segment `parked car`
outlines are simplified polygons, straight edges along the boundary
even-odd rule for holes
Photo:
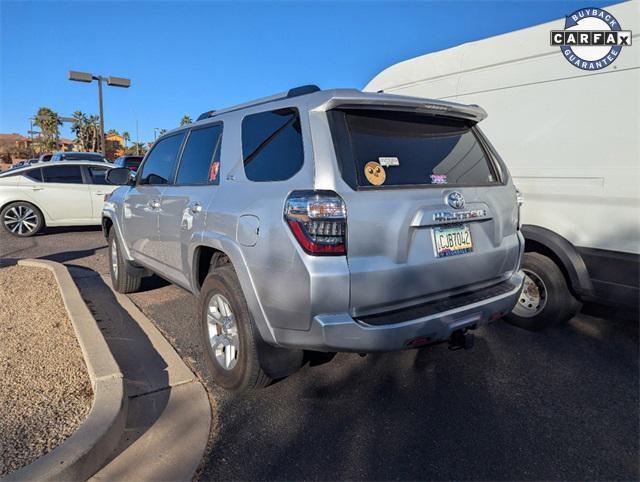
[[[487,114],[477,106],[347,90],[321,90],[309,85],[282,94],[224,110],[205,113],[196,122],[162,135],[145,158],[133,182],[127,169],[112,169],[107,176],[109,181],[124,185],[105,200],[102,225],[108,240],[112,283],[117,292],[136,292],[143,276],[153,272],[198,295],[201,333],[213,379],[227,390],[240,391],[261,386],[300,368],[304,349],[325,352],[374,352],[407,349],[449,340],[453,347],[471,347],[472,335],[467,331],[508,314],[518,299],[524,276],[519,266],[524,244],[518,225],[519,209],[514,186],[505,165],[476,125]]]
[[[523,295],[507,320],[525,329],[538,330],[570,319],[579,312],[583,302],[593,301],[638,308],[640,304],[640,224],[638,216],[640,193],[640,163],[639,109],[628,107],[639,105],[640,55],[620,55],[614,67],[601,70],[597,74],[568,66],[558,51],[539,41],[566,21],[562,18],[552,22],[469,43],[401,62],[386,69],[370,81],[365,90],[390,92],[401,95],[449,99],[486,106],[492,114],[482,127],[505,157],[515,183],[526,199],[522,215],[522,231],[526,242],[523,268],[527,276]],[[623,2],[606,8],[610,14],[626,20],[625,27],[634,31],[639,27],[638,5],[633,2]],[[600,123],[594,131],[593,112],[603,117],[616,117],[616,122]],[[608,95],[595,95],[584,103],[585,95],[604,92]]]
[[[53,155],[54,154],[48,153],[47,154],[43,154],[39,156],[39,162],[49,162],[51,159]]]
[[[53,162],[55,161],[84,160],[89,161],[104,162],[108,162],[102,154],[94,152],[58,152],[53,154],[50,160]]]
[[[105,178],[107,170],[111,167],[102,163],[86,161],[70,161],[63,164],[39,163],[0,174],[0,218],[3,228],[12,235],[25,237],[34,235],[46,226],[96,225],[100,224],[104,196],[114,190],[116,186],[108,185]]]
[[[117,158],[114,162],[114,167],[123,167],[129,169],[132,173],[136,173],[143,159],[143,156],[137,156],[127,155],[125,156],[121,156]]]

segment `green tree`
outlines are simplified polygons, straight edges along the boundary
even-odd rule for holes
[[[130,135],[131,134],[127,131],[123,131],[122,135],[123,137],[125,147],[125,151],[127,148],[127,143],[131,140]]]
[[[87,124],[88,120],[87,115],[80,111],[76,111],[72,116],[74,120],[71,126],[71,131],[75,134],[75,139],[74,143],[78,150],[83,151],[87,151],[88,139]]]
[[[90,115],[87,120],[87,126],[88,134],[90,141],[87,146],[87,150],[94,152],[98,152],[101,148],[100,143],[100,127],[99,116],[95,115]]]
[[[126,150],[126,154],[129,155],[138,155],[142,156],[147,152],[147,148],[145,143],[141,142],[135,142],[127,149]]]
[[[181,126],[192,123],[192,119],[188,115],[184,115],[181,120],[180,122],[180,126]]]
[[[49,151],[57,150],[59,137],[59,126],[62,124],[57,113],[47,107],[40,107],[37,112],[35,118],[35,125],[39,127],[41,131],[41,139],[42,149]]]

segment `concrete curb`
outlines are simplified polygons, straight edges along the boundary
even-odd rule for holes
[[[135,402],[144,399],[153,406],[156,400],[168,396],[161,414],[143,434],[90,479],[93,482],[107,482],[125,480],[154,481],[158,480],[191,481],[204,455],[209,439],[212,416],[210,402],[205,388],[169,342],[150,319],[125,295],[113,291],[118,303],[138,325],[143,331],[152,345],[166,363],[167,385],[163,390],[139,395],[130,402],[129,421],[133,421],[139,408]],[[109,278],[103,278],[104,282],[110,286]]]
[[[71,321],[84,357],[94,393],[93,405],[84,423],[66,440],[52,451],[32,463],[10,474],[3,479],[7,481],[28,480],[50,481],[57,480],[86,480],[99,470],[117,445],[124,430],[127,412],[127,398],[125,392],[123,376],[93,316],[87,307],[66,267],[59,263],[50,261],[25,259],[19,260],[17,265],[48,269],[52,271],[59,285],[61,295]]]

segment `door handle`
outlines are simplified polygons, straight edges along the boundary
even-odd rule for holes
[[[94,194],[98,196],[103,196],[108,193],[104,192],[98,191],[100,192],[95,192]]]
[[[148,202],[148,206],[152,209],[155,210],[160,209],[160,202],[157,200],[151,200]]]
[[[198,213],[202,212],[202,208],[201,204],[197,202],[193,202],[188,205],[189,210],[194,214],[198,214]]]
[[[45,189],[43,187],[39,187],[35,186],[31,188],[33,192],[34,191],[38,191],[43,190]]]

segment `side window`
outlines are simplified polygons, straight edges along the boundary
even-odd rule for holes
[[[33,181],[40,182],[42,182],[42,173],[40,168],[36,168],[38,169],[32,169],[22,173],[21,174],[25,177]]]
[[[256,182],[287,180],[299,171],[303,163],[303,146],[299,113],[296,109],[288,108],[272,111],[249,115],[242,120],[242,145],[245,173],[248,179]]]
[[[59,183],[82,184],[83,182],[80,165],[57,165],[42,168],[44,182],[49,183]]]
[[[157,143],[149,154],[142,168],[139,184],[149,184],[156,185],[169,183],[174,170],[180,148],[184,138],[185,132],[180,133],[161,140]]]
[[[222,134],[222,125],[215,125],[207,128],[192,130],[188,138],[181,160],[176,183],[179,184],[219,184],[220,153]]]
[[[106,174],[108,170],[104,168],[98,167],[87,167],[90,175],[90,183],[96,185],[105,185],[110,184],[106,180]]]

